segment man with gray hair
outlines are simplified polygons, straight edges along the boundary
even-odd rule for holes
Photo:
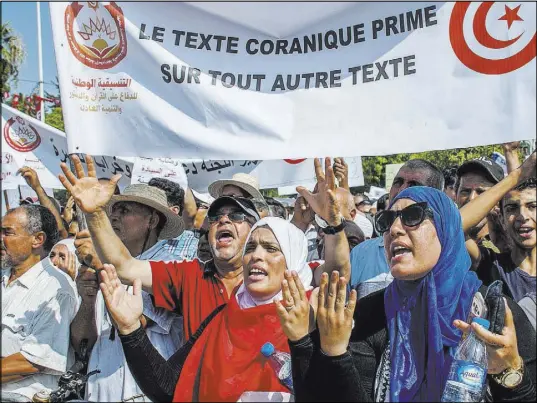
[[[74,290],[65,274],[54,267],[48,257],[50,251],[59,238],[58,228],[55,217],[47,208],[37,205],[24,205],[8,211],[2,219],[1,252],[2,274],[2,354],[1,362],[2,392],[2,400],[31,400],[34,395],[44,389],[56,389],[60,375],[66,371],[69,345],[69,329],[76,312],[77,302]]]

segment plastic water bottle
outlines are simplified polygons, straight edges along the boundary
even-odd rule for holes
[[[273,344],[268,342],[261,347],[261,351],[262,355],[266,357],[281,383],[291,391],[291,393],[294,393],[293,386],[292,372],[291,357],[289,353],[278,351],[276,351]]]
[[[472,331],[459,345],[455,354],[446,385],[442,398],[442,402],[480,402],[484,396],[486,379],[488,367],[486,348],[485,344]],[[490,325],[488,320],[478,317],[471,321],[479,324],[488,330]]]

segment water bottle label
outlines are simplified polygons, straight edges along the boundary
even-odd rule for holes
[[[484,369],[474,364],[467,363],[462,365],[458,368],[457,373],[458,381],[472,388],[477,389],[482,387],[486,375]]]
[[[292,376],[292,368],[291,363],[290,361],[286,361],[282,366],[279,371],[278,376],[279,379],[282,380],[287,379],[287,378]]]

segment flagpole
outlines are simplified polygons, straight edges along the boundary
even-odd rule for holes
[[[37,10],[37,29],[38,51],[38,66],[39,94],[40,98],[39,102],[40,108],[39,107],[41,121],[44,122],[45,120],[45,115],[43,97],[44,99],[43,76],[42,48],[41,22],[40,3],[39,1],[36,2]]]

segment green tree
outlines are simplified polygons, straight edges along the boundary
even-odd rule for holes
[[[45,123],[56,128],[61,131],[65,132],[64,122],[63,117],[62,108],[60,107],[53,107],[49,113],[45,115]]]
[[[0,24],[2,37],[0,45],[1,53],[1,90],[2,94],[11,90],[10,83],[16,83],[20,67],[24,61],[26,54],[23,42],[20,37],[11,26],[9,22]]]
[[[49,93],[47,90],[45,93],[45,98],[50,99],[55,101],[54,105],[50,107],[49,112],[45,116],[45,123],[46,123],[62,131],[65,131],[62,109],[61,104],[59,81],[57,75],[52,84],[55,88],[55,92]]]

